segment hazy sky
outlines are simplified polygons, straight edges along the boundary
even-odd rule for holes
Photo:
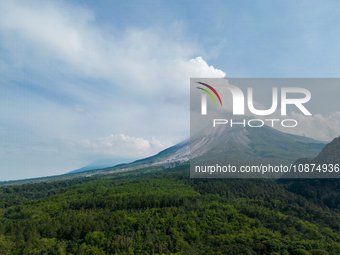
[[[135,159],[152,155],[189,137],[189,78],[195,77],[339,77],[340,63],[340,35],[338,31],[340,20],[340,2],[334,1],[183,1],[33,1],[0,0],[0,181],[5,180],[61,174],[88,164],[98,159],[112,156]],[[327,116],[320,110],[311,121],[320,121],[334,115],[340,120],[337,108]]]

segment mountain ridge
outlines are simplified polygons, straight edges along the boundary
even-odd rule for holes
[[[300,145],[298,152],[301,153],[302,149],[310,146],[309,151],[310,153],[304,156],[316,156],[324,146],[324,142],[318,141],[311,138],[285,133],[267,126],[255,129],[243,128],[243,130],[238,130],[238,134],[234,132],[224,133],[223,128],[219,130],[219,136],[213,142],[200,134],[194,136],[193,153],[193,159],[207,152],[214,153],[214,145],[230,139],[234,142],[229,142],[230,148],[224,151],[232,152],[230,156],[237,154],[241,146],[244,150],[241,155],[237,155],[239,160],[246,158],[250,160],[253,159],[260,160],[277,157],[280,152],[276,152],[276,155],[271,155],[273,150],[267,150],[266,154],[261,148],[266,146],[266,142],[259,143],[258,140],[265,139],[269,142],[272,138],[282,142],[286,140],[294,141],[292,145]],[[190,139],[185,140],[154,155],[128,163],[124,163],[116,165],[100,168],[90,169],[79,172],[72,171],[61,175],[20,180],[14,181],[0,182],[0,185],[10,185],[13,183],[26,183],[70,179],[80,177],[88,177],[97,174],[109,174],[115,172],[119,172],[133,170],[151,166],[170,168],[190,160]],[[300,157],[298,153],[292,152],[289,157],[294,158],[293,161]],[[281,152],[289,151],[289,145],[288,147],[281,144]],[[255,136],[250,134],[249,131],[258,130]],[[215,151],[221,149],[221,144],[215,148]],[[208,135],[204,131],[203,134]],[[204,149],[202,146],[206,146]]]

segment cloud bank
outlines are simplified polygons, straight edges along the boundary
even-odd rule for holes
[[[83,140],[77,142],[77,145],[87,149],[91,151],[91,153],[102,155],[113,156],[120,156],[124,158],[142,158],[154,155],[160,151],[165,149],[173,145],[172,143],[167,141],[163,142],[153,138],[150,141],[142,138],[133,137],[123,134],[115,135],[111,135],[107,137],[99,138],[97,140],[91,141],[87,139]]]
[[[105,24],[98,21],[96,13],[89,9],[60,1],[8,1],[0,1],[0,70],[1,82],[0,107],[7,110],[0,113],[0,144],[5,150],[1,157],[0,169],[13,169],[11,174],[5,175],[1,178],[22,178],[60,174],[84,166],[101,157],[109,155],[139,157],[150,156],[188,137],[189,131],[189,77],[224,77],[226,73],[210,65],[200,56],[204,49],[197,41],[187,36],[181,24],[175,21],[168,28],[150,27],[144,28],[130,27],[120,30],[113,24]]]

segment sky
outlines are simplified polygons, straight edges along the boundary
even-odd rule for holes
[[[114,157],[126,160],[132,160],[150,156],[189,137],[189,83],[191,77],[278,78],[338,78],[340,68],[340,35],[338,31],[340,20],[340,2],[336,1],[180,1],[111,1],[107,0],[89,1],[37,1],[1,0],[0,8],[0,181],[62,174],[104,158]],[[325,93],[323,99],[329,106],[315,110],[313,118],[309,118],[307,127],[331,118],[335,126],[340,123],[339,103],[336,99],[338,89],[328,95],[322,88],[318,94]],[[320,136],[314,135],[316,139],[328,141],[337,136],[337,129]],[[328,110],[333,101],[326,100],[329,95],[334,101],[334,107]]]

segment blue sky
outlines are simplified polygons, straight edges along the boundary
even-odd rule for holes
[[[128,159],[136,159],[152,155],[189,137],[189,77],[339,77],[340,61],[339,35],[340,3],[336,1],[102,1],[5,1],[0,2],[0,124],[0,180],[7,180],[61,174],[81,167],[102,158],[113,157]]]

